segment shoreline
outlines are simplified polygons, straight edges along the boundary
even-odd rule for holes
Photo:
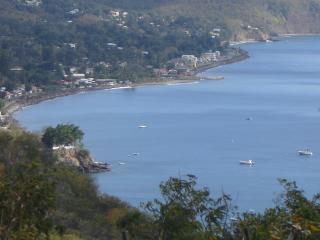
[[[131,88],[141,87],[145,86],[162,85],[168,85],[190,83],[199,81],[204,80],[219,80],[224,78],[220,76],[217,79],[213,78],[204,78],[198,75],[210,69],[242,61],[249,58],[249,54],[245,50],[239,49],[240,54],[230,59],[223,60],[218,62],[207,64],[194,69],[194,74],[185,78],[169,79],[162,79],[146,80],[136,83],[129,85],[105,86],[101,86],[89,88],[79,89],[81,88],[74,88],[63,90],[59,92],[43,92],[37,95],[31,96],[27,96],[21,99],[14,100],[10,102],[3,108],[3,112],[8,116],[10,126],[13,123],[17,123],[17,120],[13,116],[14,113],[21,110],[26,107],[38,104],[45,101],[51,100],[62,97],[83,93],[94,91],[105,90],[111,90]]]
[[[308,33],[310,34],[304,33],[300,33],[302,34],[297,33],[293,33],[291,34],[279,34],[279,37],[292,37],[307,36],[320,36],[320,33]]]

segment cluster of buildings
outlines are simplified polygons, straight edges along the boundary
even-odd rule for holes
[[[1,87],[0,89],[0,93],[4,99],[9,100],[15,99],[28,95],[37,94],[43,91],[41,88],[34,86],[32,86],[30,90],[27,91],[24,84],[21,85],[15,89],[11,91],[7,91],[6,87]]]
[[[170,70],[166,68],[154,69],[154,73],[158,76],[163,77],[174,77],[179,75],[180,76],[189,76],[193,75],[194,71],[201,67],[211,64],[213,64],[217,61],[219,61],[222,57],[220,51],[216,51],[214,52],[211,51],[204,53],[199,57],[194,56],[196,55],[183,55],[179,58],[177,58],[173,59],[168,62],[168,66],[170,66]]]
[[[216,38],[220,37],[221,31],[221,29],[219,28],[214,28],[211,32],[210,30],[210,34],[212,38]]]
[[[170,61],[174,66],[175,69],[185,68],[190,69],[195,69],[201,66],[202,65],[211,64],[219,60],[219,59],[221,55],[220,51],[216,51],[214,52],[210,51],[205,53],[204,53],[199,57],[198,57],[194,55],[182,55],[181,58],[177,58]]]
[[[110,12],[111,16],[116,18],[123,17],[127,17],[128,13],[129,12],[123,11],[122,12],[118,10],[111,10]]]
[[[87,68],[89,69],[86,69],[85,73],[80,73],[76,71],[72,71],[69,75],[65,75],[65,79],[59,81],[59,84],[64,86],[67,87],[90,88],[102,86],[108,86],[112,87],[113,86],[117,86],[118,84],[122,84],[131,85],[132,83],[131,81],[127,80],[119,81],[116,79],[101,78],[87,77],[92,75],[93,71],[93,69],[91,68]]]
[[[125,19],[127,18],[127,17],[129,13],[125,11],[115,10],[111,10],[110,12],[110,16],[113,18],[111,19],[116,21],[118,26],[124,29],[128,29],[128,25],[127,27]]]

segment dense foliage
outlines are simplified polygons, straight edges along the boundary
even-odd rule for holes
[[[126,16],[121,10],[118,17],[111,16],[112,7],[102,1],[82,1],[78,0],[60,1],[41,1],[40,6],[33,6],[22,0],[1,0],[0,19],[0,86],[5,86],[8,91],[14,88],[17,83],[24,83],[30,89],[30,85],[45,86],[54,84],[70,73],[70,69],[76,67],[78,72],[87,73],[91,77],[93,71],[96,78],[114,78],[135,81],[139,79],[152,76],[152,68],[165,64],[171,58],[190,53],[199,53],[210,49],[215,50],[219,45],[219,41],[208,36],[208,31],[202,27],[191,18],[180,18],[176,19],[166,18],[143,12],[130,11]],[[192,36],[185,34],[185,30],[191,31]]]
[[[43,146],[39,137],[28,133],[1,131],[0,136],[0,240],[12,239],[23,240],[46,239],[76,239],[120,239],[121,232],[115,223],[108,219],[114,209],[118,209],[123,217],[136,211],[115,198],[99,194],[93,181],[89,176],[81,173],[65,165],[57,164],[55,156]]]
[[[234,210],[231,205],[231,198],[224,194],[216,199],[212,198],[208,189],[196,189],[196,177],[188,174],[187,178],[170,178],[167,182],[160,184],[160,190],[164,201],[156,200],[144,204],[145,209],[153,216],[155,225],[158,226],[158,239],[209,239],[213,237],[225,238],[226,236],[230,235],[227,222],[232,215]]]
[[[29,134],[24,134],[18,137],[5,133],[1,133],[0,138],[1,149],[0,156],[0,231],[0,239],[34,239],[38,238],[43,234],[47,235],[51,229],[52,223],[50,217],[54,204],[55,199],[54,188],[54,184],[49,175],[49,172],[44,159],[48,159],[39,147],[37,138]]]
[[[250,38],[259,39],[267,33],[319,33],[320,27],[317,23],[320,19],[319,14],[320,4],[318,0],[291,1],[283,0],[240,0],[236,1],[202,0],[121,0],[117,1],[107,0],[95,0],[91,1],[79,0],[35,0],[31,1],[23,0],[0,0],[0,86],[5,86],[8,91],[12,90],[19,84],[23,83],[28,92],[33,85],[52,89],[50,85],[56,85],[58,81],[70,75],[70,70],[74,69],[90,77],[137,81],[154,76],[152,69],[164,66],[168,60],[186,54],[197,54],[209,50],[216,50],[220,45],[220,38],[212,38],[211,31],[215,28],[221,29],[221,39],[243,40]],[[115,11],[120,15],[113,16],[111,11]]]
[[[63,145],[73,145],[77,143],[80,143],[84,135],[83,131],[77,126],[76,126],[72,124],[58,124],[55,128],[53,127],[49,127],[45,129],[43,134],[42,137],[42,142],[48,147]]]
[[[250,212],[238,213],[229,196],[224,194],[214,198],[206,188],[197,188],[195,176],[191,175],[181,178],[172,178],[160,184],[161,198],[143,204],[144,211],[135,209],[115,198],[99,194],[92,178],[58,162],[52,152],[44,146],[38,136],[20,131],[0,131],[0,239],[54,239],[121,239],[122,234],[126,233],[132,239],[158,239],[162,240],[211,239],[235,240],[246,239],[267,240],[271,239],[306,240],[315,240],[320,238],[320,208],[319,193],[309,200],[295,183],[281,179],[280,182],[284,189],[275,207],[267,209],[262,213],[256,213]]]
[[[188,16],[201,21],[203,25],[214,25],[227,29],[229,37],[236,34],[245,27],[249,25],[263,29],[268,32],[287,33],[315,33],[319,32],[320,28],[318,23],[320,19],[319,13],[320,5],[320,0],[223,0],[170,0],[120,0],[116,1],[110,0],[105,0],[110,6],[147,11],[167,16]]]

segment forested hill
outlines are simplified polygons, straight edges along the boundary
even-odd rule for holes
[[[45,86],[52,85],[59,80],[63,79],[64,75],[70,75],[70,71],[75,68],[80,74],[87,71],[89,76],[94,71],[94,77],[99,78],[129,79],[133,81],[152,75],[152,69],[161,67],[170,59],[186,54],[198,54],[210,50],[215,50],[220,46],[219,39],[213,39],[206,28],[202,27],[200,22],[188,18],[188,26],[184,26],[179,19],[173,19],[152,14],[146,11],[130,10],[124,10],[109,6],[107,2],[100,0],[0,0],[0,88],[4,85],[9,92],[22,82],[28,86]]]
[[[261,28],[267,32],[286,33],[319,33],[320,29],[320,0],[120,0],[116,1],[110,0],[105,0],[109,5],[132,9],[152,11],[159,14],[173,16],[187,16],[199,19],[205,24],[220,24],[227,27],[231,38],[236,34],[241,34],[245,37],[243,29],[248,25]]]
[[[271,33],[320,33],[320,0],[164,0],[21,0],[0,0],[0,88],[10,92],[24,85],[26,92],[34,87],[55,86],[75,71],[79,73],[86,73],[86,77],[117,79],[134,81],[154,77],[154,70],[164,68],[169,60],[179,57],[184,54],[192,54],[198,56],[203,52],[219,50],[221,40],[237,40],[256,39],[265,40]],[[6,96],[2,89],[0,98]],[[213,32],[218,29],[218,35]]]

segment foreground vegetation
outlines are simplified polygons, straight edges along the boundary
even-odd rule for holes
[[[207,188],[197,188],[195,176],[189,175],[183,178],[172,178],[160,184],[161,199],[148,202],[143,204],[141,209],[136,209],[116,198],[99,193],[91,177],[65,165],[58,164],[52,150],[44,145],[39,136],[20,131],[0,131],[0,239],[25,239],[121,239],[124,232],[132,239],[159,239],[164,240],[181,239],[228,239],[232,240],[243,239],[259,239],[263,240],[278,239],[298,240],[302,239],[311,240],[320,238],[320,194],[315,195],[311,200],[305,197],[302,190],[293,182],[280,179],[280,184],[284,187],[284,191],[275,207],[266,210],[262,213],[255,213],[249,212],[239,213],[228,195],[224,194],[213,198]]]

